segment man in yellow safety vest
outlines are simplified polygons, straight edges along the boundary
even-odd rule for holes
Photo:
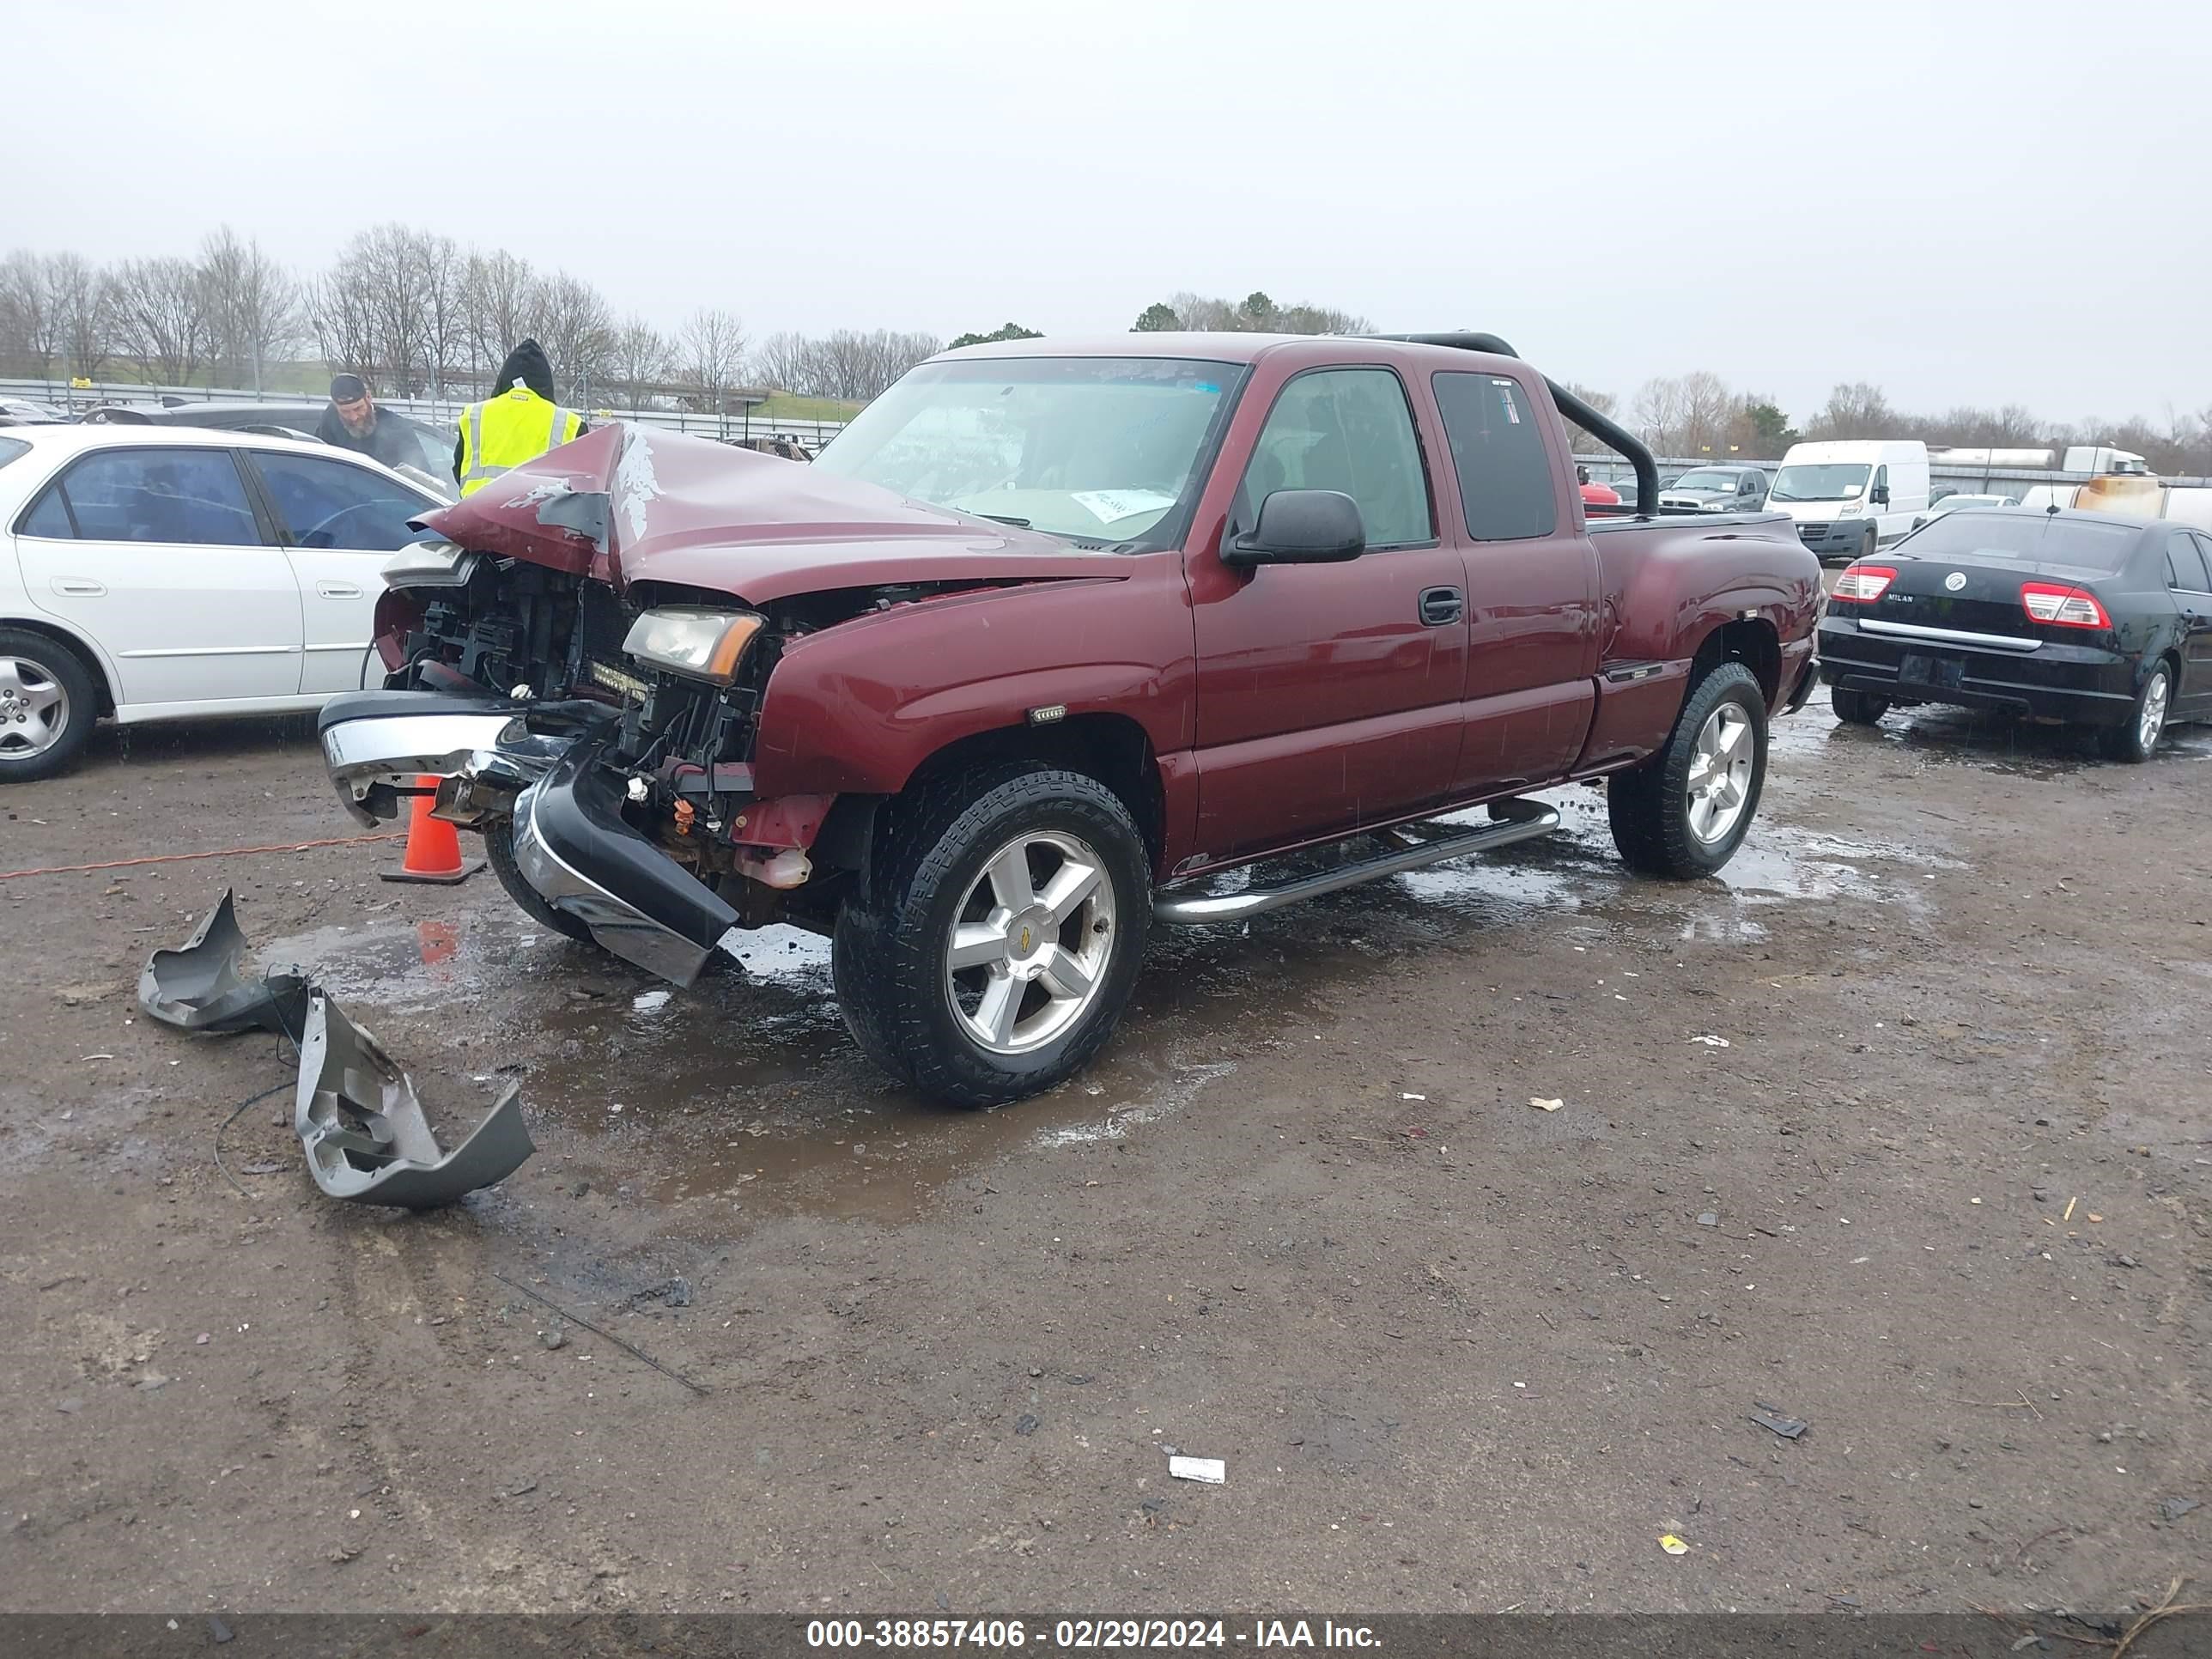
[[[557,404],[550,360],[536,340],[526,338],[509,353],[495,380],[492,396],[466,407],[460,415],[453,468],[461,496],[467,497],[497,476],[581,434],[587,428],[580,416]]]

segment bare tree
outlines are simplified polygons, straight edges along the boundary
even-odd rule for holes
[[[647,389],[665,380],[671,371],[673,353],[670,343],[644,319],[633,315],[621,326],[615,337],[613,360],[617,378],[628,385],[630,406],[633,413],[641,408]]]
[[[368,286],[358,273],[342,265],[327,273],[313,286],[309,297],[310,320],[322,356],[330,368],[373,378],[376,366],[377,345],[375,320]]]
[[[418,237],[413,248],[423,282],[422,343],[432,397],[441,397],[454,370],[460,368],[470,336],[467,286],[468,262],[453,238],[426,233]]]
[[[1659,454],[1667,455],[1676,453],[1682,421],[1684,399],[1679,381],[1664,376],[1650,379],[1638,390],[1632,405],[1632,417],[1645,443]]]
[[[1725,453],[1728,430],[1741,402],[1717,374],[1699,369],[1682,376],[1677,382],[1680,407],[1677,454],[1693,457],[1716,453]]]
[[[811,343],[802,335],[793,332],[779,332],[763,340],[752,362],[751,377],[766,386],[805,395],[805,386],[811,375]]]
[[[489,377],[516,344],[533,331],[539,299],[539,282],[528,263],[503,249],[487,255],[470,254],[465,271],[465,317],[471,371]]]
[[[720,409],[722,394],[734,384],[743,362],[746,340],[738,319],[726,311],[703,307],[693,313],[683,326],[677,341],[678,364],[684,380],[698,390],[706,409]]]
[[[836,331],[816,342],[813,394],[852,402],[870,402],[911,368],[942,349],[942,342],[934,336],[878,330],[872,331]]]
[[[1866,381],[1836,385],[1821,410],[1807,423],[1808,436],[1819,439],[1850,439],[1897,436],[1903,423],[1889,405],[1881,389]]]
[[[1611,416],[1615,410],[1616,400],[1614,395],[1570,382],[1567,390],[1601,415]],[[1571,422],[1567,423],[1571,447],[1578,452],[1608,449],[1610,445]]]
[[[550,358],[556,380],[566,398],[581,405],[592,403],[595,387],[603,392],[618,376],[615,367],[617,328],[609,303],[591,284],[562,271],[540,284],[532,331]]]
[[[123,261],[112,273],[111,289],[117,350],[140,363],[143,372],[161,385],[189,385],[206,360],[212,329],[208,286],[198,264],[176,257]]]
[[[203,245],[199,266],[207,293],[210,327],[209,356],[227,384],[246,380],[256,392],[262,391],[264,364],[295,347],[301,332],[301,307],[298,283],[252,240],[243,240],[227,224],[210,234]]]
[[[105,276],[80,253],[67,252],[49,257],[46,270],[49,305],[58,320],[64,348],[72,374],[87,379],[96,379],[114,351],[112,293]]]
[[[868,402],[915,365],[944,349],[940,338],[931,334],[878,330],[869,331],[842,330],[817,337],[781,333],[766,340],[754,361],[752,373],[762,382],[802,395],[851,402]]]
[[[64,324],[54,305],[49,279],[49,258],[20,248],[0,262],[0,357],[37,366],[38,377],[46,380],[64,346]]]

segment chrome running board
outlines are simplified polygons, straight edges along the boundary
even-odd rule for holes
[[[1490,805],[1496,820],[1480,828],[1403,847],[1368,860],[1334,867],[1274,886],[1219,895],[1204,893],[1183,894],[1171,889],[1155,896],[1154,918],[1167,924],[1193,925],[1234,921],[1345,888],[1548,835],[1560,826],[1559,811],[1539,801],[1510,799]]]

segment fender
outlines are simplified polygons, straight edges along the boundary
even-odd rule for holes
[[[125,707],[118,693],[120,680],[115,664],[98,643],[74,625],[42,612],[29,615],[0,611],[0,627],[13,626],[58,639],[77,650],[94,669],[100,683],[96,689],[105,695],[112,709],[118,713]]]

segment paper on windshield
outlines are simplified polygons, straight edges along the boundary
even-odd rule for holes
[[[1069,498],[1086,509],[1105,525],[1145,513],[1161,513],[1173,506],[1176,498],[1171,495],[1147,489],[1077,491]]]

